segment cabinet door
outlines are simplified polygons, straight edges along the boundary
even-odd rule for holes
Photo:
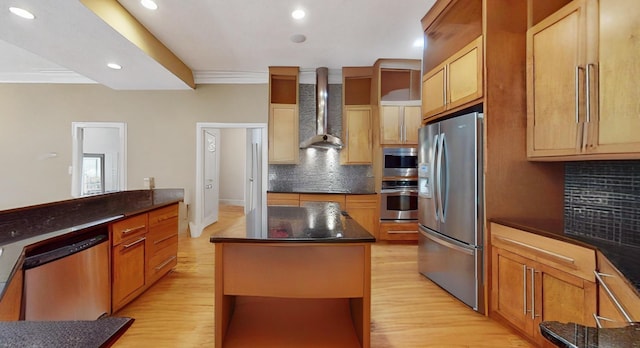
[[[442,65],[427,73],[423,78],[422,93],[422,111],[427,119],[428,118],[445,110],[446,102],[446,97],[445,93],[446,89],[445,83],[446,79],[446,65]]]
[[[350,217],[357,222],[370,233],[375,237],[378,238],[378,228],[379,222],[377,210],[378,210],[378,206],[377,195],[346,195],[346,210]]]
[[[392,106],[386,105],[381,107],[380,132],[380,144],[401,144],[401,129],[400,129],[402,113],[401,106]]]
[[[497,313],[505,319],[509,320],[513,325],[525,333],[531,336],[533,333],[533,324],[529,317],[531,309],[531,290],[529,278],[530,267],[527,267],[526,260],[514,254],[496,247],[492,247],[492,288],[491,293],[492,299],[491,303],[492,311]]]
[[[527,32],[527,111],[528,117],[527,134],[528,156],[532,157],[541,156],[572,155],[580,152],[583,135],[583,106],[584,64],[585,16],[584,1],[576,0],[531,28]]]
[[[597,53],[598,57],[589,59],[593,64],[589,66],[590,70],[591,94],[592,100],[599,100],[598,105],[591,105],[591,117],[593,121],[599,114],[599,119],[589,125],[593,127],[588,146],[598,153],[626,153],[631,152],[640,153],[640,104],[638,96],[638,76],[640,76],[640,61],[637,56],[640,51],[640,27],[637,23],[640,16],[640,8],[636,0],[620,0],[616,1],[599,1],[599,19],[589,23],[599,23],[598,32],[599,37]],[[600,82],[598,91],[597,86],[596,82]]]
[[[298,123],[298,116],[297,105],[293,104],[272,104],[269,117],[269,163],[274,164],[294,164],[298,163],[299,156]]]
[[[142,291],[145,285],[145,246],[146,236],[141,236],[123,241],[120,245],[113,247],[112,257],[113,263],[112,273],[113,277],[112,292],[112,304],[114,312],[123,306],[140,291]]]
[[[404,106],[404,123],[403,121],[404,128],[404,144],[418,145],[418,131],[422,123],[421,106]]]
[[[349,107],[345,108],[344,127],[346,147],[343,151],[345,154],[344,164],[368,164],[372,163],[372,141],[371,137],[372,127],[372,115],[371,108],[366,105],[361,107]]]
[[[479,98],[483,95],[482,52],[482,36],[477,39],[450,58],[448,65],[447,78],[448,85],[447,94],[447,109],[451,109],[471,101]]]

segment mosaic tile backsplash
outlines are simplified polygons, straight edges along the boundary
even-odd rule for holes
[[[338,150],[299,149],[300,161],[298,165],[269,165],[268,190],[274,192],[345,193],[375,193],[372,165],[340,165]],[[302,142],[316,133],[316,119],[315,84],[299,84],[299,140]],[[329,84],[327,133],[341,137],[342,129],[342,84]]]
[[[640,246],[640,161],[590,161],[586,162],[568,162],[565,166],[565,196],[564,201],[565,233],[602,239],[625,245]]]

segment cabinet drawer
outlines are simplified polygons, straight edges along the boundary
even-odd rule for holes
[[[177,255],[178,245],[176,236],[175,242],[168,245],[162,249],[158,250],[154,255],[150,255],[146,273],[147,275],[147,284],[151,284],[177,265]]]
[[[300,195],[297,193],[267,193],[267,205],[290,206],[299,206],[299,199]]]
[[[418,223],[402,223],[388,222],[380,223],[379,235],[381,240],[411,241],[418,241]]]
[[[148,250],[150,257],[154,256],[157,252],[173,244],[177,245],[178,241],[177,223],[168,223],[160,226],[154,227],[153,231],[149,233],[147,240]]]
[[[166,207],[154,210],[149,213],[149,226],[153,226],[163,222],[170,219],[175,219],[177,223],[178,215],[178,205],[174,204]]]
[[[124,220],[116,222],[112,225],[112,245],[114,246],[119,244],[125,239],[144,234],[147,232],[148,220],[147,214],[142,214],[132,217],[128,218]]]
[[[593,272],[596,268],[595,250],[528,232],[523,231],[513,228],[493,223],[491,225],[491,242],[493,246],[497,246],[501,248],[530,259],[576,276],[591,282],[595,282],[595,276]]]

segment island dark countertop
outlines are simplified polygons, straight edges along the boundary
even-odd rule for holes
[[[254,226],[252,214],[247,215],[247,232],[230,230],[223,231],[210,237],[210,243],[232,242],[287,243],[293,242],[300,243],[342,243],[375,242],[375,238],[347,214],[340,209],[339,203],[321,202],[312,202],[303,207],[281,206],[267,206],[267,225],[256,230],[248,226]]]
[[[640,326],[632,325],[620,328],[604,328],[600,329],[592,327],[588,327],[573,323],[563,323],[552,321],[540,323],[540,329],[543,336],[558,347],[577,348],[604,348],[623,347],[636,348],[640,347]]]

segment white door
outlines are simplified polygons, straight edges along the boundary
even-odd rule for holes
[[[205,129],[203,136],[204,140],[203,145],[204,160],[203,175],[203,222],[202,226],[210,225],[218,220],[219,194],[219,170],[220,158],[218,154],[220,142],[220,129]]]

